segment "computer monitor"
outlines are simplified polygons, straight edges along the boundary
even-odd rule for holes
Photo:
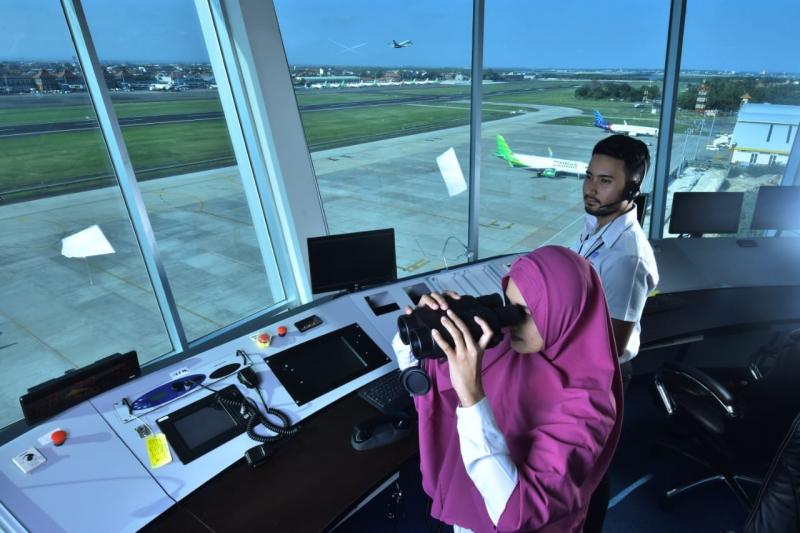
[[[669,229],[669,233],[680,234],[701,235],[705,233],[737,233],[743,199],[743,192],[675,192],[673,198]]]
[[[396,260],[394,236],[394,230],[390,228],[377,230],[307,238],[312,294],[344,289],[355,290],[368,286],[396,280]]]
[[[760,186],[758,193],[750,229],[757,230],[800,230],[800,186]]]

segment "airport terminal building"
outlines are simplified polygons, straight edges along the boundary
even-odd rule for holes
[[[800,122],[800,106],[786,105],[777,105],[765,103],[745,103],[740,110],[733,133],[732,141],[735,145],[732,156],[732,163],[746,165],[786,165]]]

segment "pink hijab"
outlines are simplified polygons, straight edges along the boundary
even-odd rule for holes
[[[613,334],[600,279],[588,261],[564,247],[546,246],[516,260],[509,274],[522,293],[545,343],[540,353],[521,354],[511,349],[507,331],[502,343],[484,353],[482,379],[489,404],[519,472],[519,481],[494,529],[481,495],[467,474],[460,452],[456,423],[457,394],[453,390],[446,361],[425,360],[433,385],[431,392],[416,399],[420,422],[420,451],[424,490],[433,500],[431,514],[445,522],[478,531],[581,531],[591,495],[608,467],[618,440],[622,418],[622,387]]]

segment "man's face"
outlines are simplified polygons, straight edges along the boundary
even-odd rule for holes
[[[585,210],[589,215],[602,216],[617,212],[618,210],[627,208],[628,202],[619,202],[625,188],[625,170],[623,161],[606,155],[597,154],[592,157],[583,184],[583,195]],[[606,208],[601,207],[612,203]]]

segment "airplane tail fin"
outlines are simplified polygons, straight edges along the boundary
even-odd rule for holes
[[[508,162],[509,166],[513,167],[520,164],[518,160],[514,155],[508,144],[502,135],[496,135],[496,151],[494,155],[498,157],[502,158]]]
[[[549,157],[552,158],[553,158],[553,154],[552,149],[548,146],[547,148]]]
[[[604,129],[608,129],[609,125],[601,114],[598,110],[595,110],[594,113],[594,126]]]

